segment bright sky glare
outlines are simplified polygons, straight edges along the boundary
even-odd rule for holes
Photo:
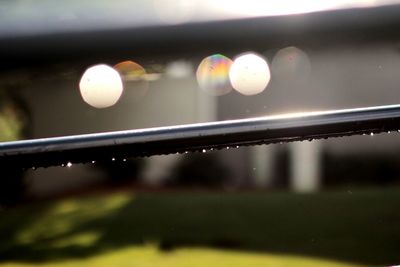
[[[56,5],[53,0],[34,1],[26,0],[18,1],[4,1],[0,7],[0,38],[10,36],[31,35],[56,32],[73,31],[81,31],[101,29],[111,29],[115,28],[153,26],[191,22],[210,21],[240,18],[306,13],[325,10],[351,8],[361,8],[400,3],[400,0],[324,0],[320,1],[314,0],[205,0],[162,0],[131,0],[109,1],[105,0],[93,1],[69,0]]]

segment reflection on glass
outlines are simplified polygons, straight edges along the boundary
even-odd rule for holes
[[[253,95],[258,94],[264,91],[270,80],[270,72],[269,67],[265,59],[258,55],[253,53],[247,53],[239,56],[235,59],[230,69],[229,73],[229,77],[232,85],[235,90],[244,95]]]
[[[90,67],[86,70],[81,79],[79,84],[81,95],[84,101],[90,105],[96,108],[104,108],[112,106],[119,100],[122,94],[123,90],[123,86],[121,78],[118,72],[114,69],[107,65],[101,64]]]
[[[287,83],[294,82],[299,82],[306,81],[310,74],[311,70],[311,66],[310,61],[306,53],[299,49],[295,47],[291,46],[279,50],[273,59],[271,66],[271,70],[274,78],[279,82]]]
[[[215,54],[210,56],[203,59],[199,65],[196,74],[197,80],[199,85],[202,90],[211,95],[219,96],[224,95],[230,92],[232,88],[229,82],[229,70],[232,64],[232,60],[227,57],[220,54]]]

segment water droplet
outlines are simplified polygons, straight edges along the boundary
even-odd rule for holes
[[[185,154],[188,154],[190,152],[186,151],[185,150]]]
[[[396,131],[400,133],[400,130],[398,130]]]
[[[124,158],[123,161],[126,162],[128,160]]]
[[[374,133],[372,132],[371,131],[370,136],[374,136]]]
[[[239,148],[238,144],[236,147],[237,148]]]
[[[93,164],[97,161],[95,161],[93,159],[92,164]]]
[[[36,170],[36,167],[32,167],[32,170]]]
[[[390,131],[386,132],[389,134],[392,132]]]
[[[67,166],[69,169],[72,165],[72,163],[70,162],[69,163],[68,161]]]
[[[112,158],[112,161],[115,161],[115,158]]]
[[[204,149],[203,148],[202,153],[206,153],[207,151],[208,150]]]
[[[231,148],[229,147],[228,145],[226,148],[227,150]]]
[[[61,167],[65,167],[65,164],[61,164]]]

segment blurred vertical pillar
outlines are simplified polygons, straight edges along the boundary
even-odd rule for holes
[[[166,155],[162,156],[153,156],[148,159],[145,167],[141,175],[143,180],[145,184],[154,186],[161,185],[168,177],[171,173],[173,169],[182,157],[182,155]],[[194,121],[195,120],[198,122],[204,122],[215,121],[217,118],[217,98],[212,96],[207,95],[200,90],[196,90],[196,108]]]
[[[291,189],[297,192],[314,192],[318,190],[320,186],[321,182],[321,143],[318,141],[308,142],[304,141],[302,142],[295,142],[290,145],[290,183]]]
[[[272,186],[274,177],[274,169],[273,167],[275,163],[274,156],[274,146],[270,145],[269,146],[265,145],[255,146],[251,147],[251,163],[250,161],[252,172],[252,181],[253,185],[259,187],[264,188]]]
[[[196,97],[197,101],[197,108],[196,112],[197,116],[197,122],[207,122],[216,121],[217,119],[217,112],[218,106],[217,97],[208,95],[204,92],[198,88]]]

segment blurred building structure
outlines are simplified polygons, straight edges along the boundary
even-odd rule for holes
[[[146,95],[139,95],[135,92],[137,84],[133,83],[126,87],[121,99],[115,106],[105,109],[95,109],[83,102],[79,93],[78,84],[81,74],[75,70],[64,76],[52,73],[45,77],[22,86],[21,94],[31,111],[33,127],[33,138],[163,126],[271,115],[287,113],[361,107],[392,104],[397,104],[399,100],[398,93],[400,81],[400,55],[396,46],[388,42],[377,45],[361,47],[349,46],[329,48],[315,47],[300,47],[308,61],[293,67],[289,59],[282,75],[282,66],[277,70],[274,66],[275,57],[284,46],[263,53],[271,68],[272,79],[263,93],[253,96],[244,96],[233,90],[229,94],[222,96],[210,96],[199,88],[194,71],[185,76],[172,77],[162,73],[160,79],[149,81]],[[243,185],[249,185],[267,188],[273,188],[279,181],[282,171],[277,164],[278,155],[283,151],[288,151],[290,166],[286,166],[290,179],[289,185],[296,191],[304,192],[315,191],[323,184],[323,162],[321,157],[326,153],[335,155],[350,154],[374,154],[394,152],[400,147],[400,139],[397,133],[374,136],[364,136],[288,144],[232,149],[218,154],[222,162],[232,169],[232,179]],[[101,175],[92,172],[92,167],[82,165],[69,168],[51,168],[30,173],[35,194],[42,194],[99,181]],[[143,172],[143,177],[151,184],[159,184],[181,157],[188,155],[151,157]],[[187,58],[195,70],[202,58]]]

